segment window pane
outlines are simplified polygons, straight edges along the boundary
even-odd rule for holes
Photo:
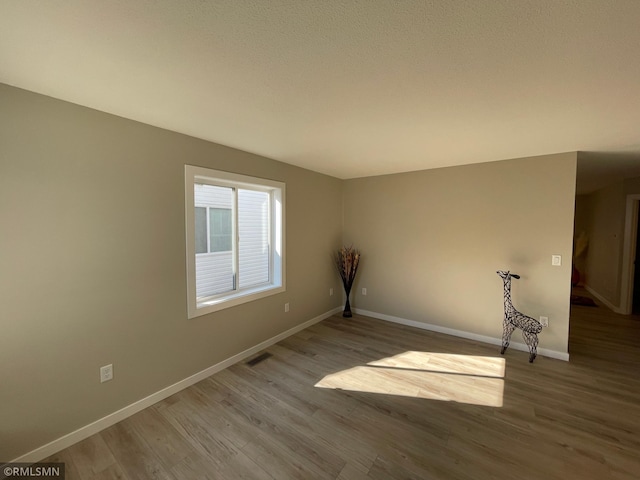
[[[269,206],[270,196],[268,192],[238,189],[238,199],[239,269],[240,289],[270,282],[269,262],[270,256],[269,233]]]
[[[232,250],[232,209],[209,208],[210,228],[210,252],[216,252],[228,251]]]
[[[195,207],[195,250],[196,254],[207,253],[207,237],[206,214],[206,207]]]
[[[231,212],[233,201],[233,188],[196,184],[194,186],[194,199],[199,208],[205,208],[205,223],[207,219],[206,206],[209,210],[209,255],[196,255],[196,297],[201,298],[234,290],[235,275],[233,266],[234,264],[230,244],[228,249],[221,248],[215,234],[211,236],[211,232],[219,231],[223,225],[222,232],[226,229],[230,231],[228,223],[232,217]],[[225,212],[229,219],[225,224],[224,215],[211,214],[212,210]],[[231,234],[222,234],[222,238],[226,235],[230,242]],[[207,233],[205,229],[205,246],[207,242]]]

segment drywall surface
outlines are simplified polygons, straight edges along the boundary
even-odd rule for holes
[[[633,177],[624,179],[624,184],[625,194],[629,195],[630,194],[640,194],[640,177]]]
[[[540,347],[566,354],[568,346],[570,282],[577,154],[561,154],[350,180],[344,183],[344,223],[346,243],[352,243],[362,251],[361,265],[352,296],[354,308],[496,338],[502,335],[503,285],[495,270],[510,270],[522,276],[513,282],[512,298],[516,308],[534,317],[544,315],[550,317],[550,326],[540,334]],[[562,255],[562,267],[551,266],[551,254]],[[361,287],[367,287],[367,296],[362,296]]]
[[[0,84],[0,326],[4,345],[0,351],[0,460],[11,460],[331,309],[341,304],[340,295],[328,296],[330,286],[339,294],[341,286],[330,257],[342,240],[342,181],[261,157]],[[197,165],[286,182],[286,292],[198,318],[187,320],[185,251],[184,164]],[[114,380],[100,384],[99,366],[113,364]],[[284,302],[290,303],[290,312],[284,314]]]
[[[591,203],[591,195],[577,195],[575,203],[574,238],[573,264],[579,273],[578,285],[584,286],[587,282],[587,275],[588,243],[590,227]],[[580,250],[576,252],[576,246]]]
[[[587,232],[589,243],[586,261],[586,285],[613,306],[617,308],[620,304],[621,273],[622,251],[626,199],[624,188],[624,183],[620,181],[612,184],[589,195],[588,205],[588,228]]]

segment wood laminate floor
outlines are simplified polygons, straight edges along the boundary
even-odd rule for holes
[[[570,362],[540,357],[529,365],[527,353],[510,350],[501,358],[497,347],[357,316],[349,320],[336,315],[267,349],[272,356],[254,367],[241,362],[47,459],[67,463],[67,479],[309,479],[536,479],[640,479],[640,318],[615,315],[602,306],[572,308]]]

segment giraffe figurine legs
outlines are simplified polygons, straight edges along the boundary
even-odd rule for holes
[[[537,333],[523,331],[523,338],[529,349],[530,356],[529,357],[529,363],[533,363],[537,355],[537,351],[538,339]]]
[[[502,347],[500,354],[504,354],[508,347],[510,342],[511,336],[516,327],[510,322],[505,319],[503,326]]]

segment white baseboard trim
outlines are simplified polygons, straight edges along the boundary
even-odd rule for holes
[[[584,285],[584,288],[599,301],[611,310],[616,313],[623,313],[622,309],[614,305],[591,287],[587,285]]]
[[[416,321],[365,310],[354,308],[354,313],[408,326],[468,339],[494,345],[501,345],[501,338],[490,337],[473,333]],[[537,351],[539,355],[566,361],[569,361],[569,354],[553,350],[538,347]],[[516,350],[528,352],[528,348],[525,344],[516,342],[510,342],[509,348],[512,348]]]
[[[40,461],[125,419],[146,408],[234,364],[239,362],[276,343],[333,315],[342,311],[342,307],[337,307],[329,311],[279,334],[231,357],[190,376],[108,415],[42,446],[35,449],[11,461],[13,462],[32,463]]]

